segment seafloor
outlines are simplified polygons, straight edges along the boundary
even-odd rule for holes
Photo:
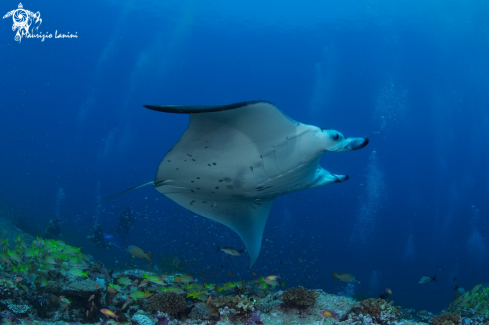
[[[428,312],[403,309],[387,299],[372,298],[357,302],[352,298],[328,294],[320,290],[308,290],[301,287],[284,289],[274,280],[260,278],[251,282],[199,283],[189,274],[157,274],[135,269],[116,272],[108,271],[102,263],[95,261],[76,248],[60,240],[35,238],[19,230],[8,219],[0,219],[0,227],[3,231],[0,242],[1,249],[0,258],[1,267],[0,278],[0,316],[3,324],[136,324],[144,325],[187,324],[242,324],[247,325],[270,324],[379,324],[383,325],[398,324],[432,324],[437,325],[486,323],[489,318],[489,288],[478,286],[458,296],[442,314],[434,315]]]

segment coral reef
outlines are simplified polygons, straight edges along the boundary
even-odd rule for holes
[[[434,316],[432,313],[425,310],[421,310],[421,311],[416,314],[416,315],[420,320],[424,322],[429,323]]]
[[[315,304],[316,300],[319,295],[320,294],[312,290],[308,290],[300,286],[299,287],[293,288],[287,290],[282,294],[280,299],[283,301],[285,307],[288,308],[307,309]]]
[[[460,324],[461,322],[461,317],[459,314],[451,313],[444,313],[439,316],[435,317],[431,319],[431,324],[434,325],[451,325]]]
[[[259,299],[255,304],[256,309],[265,314],[267,314],[276,309],[281,303],[279,300],[274,300],[272,296],[268,296],[265,298]]]
[[[226,307],[244,312],[249,312],[254,311],[254,307],[255,301],[253,298],[249,298],[243,295],[241,296],[220,296],[213,300],[208,303],[211,308],[218,309]]]
[[[146,308],[153,311],[161,311],[171,316],[174,316],[182,312],[186,309],[186,300],[180,295],[174,292],[165,291],[165,292],[156,294],[149,298],[146,304]]]
[[[203,303],[198,303],[196,304],[195,304],[191,311],[189,315],[189,318],[196,320],[205,320],[210,318],[209,312],[210,308]]]
[[[85,281],[80,281],[70,282],[68,286],[63,290],[66,294],[71,295],[73,295],[81,297],[90,297],[97,289],[97,282],[93,280],[83,280]]]
[[[132,318],[131,317],[131,322],[136,325],[153,325],[156,323],[151,318],[145,315],[141,314],[134,314]]]
[[[360,302],[356,303],[348,315],[349,319],[355,319],[359,318],[363,320],[366,316],[367,317],[371,318],[373,323],[385,325],[389,324],[394,321],[400,320],[401,311],[400,307],[394,306],[392,301],[387,302],[386,300],[380,299],[371,298]]]

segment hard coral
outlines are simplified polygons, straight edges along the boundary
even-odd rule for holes
[[[225,296],[220,296],[215,299],[210,301],[209,306],[212,308],[217,309],[227,307],[231,309],[235,309],[242,312],[249,312],[254,311],[254,307],[255,299],[246,297],[244,295],[240,296],[236,295],[235,297]]]
[[[189,318],[196,320],[204,320],[209,318],[209,307],[205,306],[207,305],[203,303],[197,303],[192,310],[189,315]]]
[[[131,318],[131,322],[134,324],[141,325],[153,325],[156,323],[147,316],[142,314],[136,314]]]
[[[181,312],[183,312],[186,308],[186,303],[185,298],[178,294],[174,292],[170,292],[166,291],[166,292],[156,294],[149,298],[146,305],[147,308],[153,311],[161,311],[170,315],[170,316],[174,316]]]
[[[308,290],[300,286],[298,287],[289,289],[285,291],[282,295],[280,299],[284,302],[285,307],[288,308],[307,309],[315,304],[316,300],[319,295],[320,294],[312,290]]]
[[[401,311],[400,307],[393,306],[393,301],[386,302],[385,300],[381,299],[369,298],[371,299],[364,300],[358,303],[354,306],[348,316],[352,319],[352,315],[369,316],[374,323],[386,325],[393,321],[400,319]]]
[[[431,319],[431,324],[436,325],[449,325],[460,324],[461,322],[461,318],[459,314],[451,313],[445,313]]]
[[[280,301],[278,300],[273,300],[271,296],[261,299],[259,299],[257,303],[255,305],[258,310],[265,314],[267,314],[274,310],[279,304],[280,306]]]
[[[69,295],[73,295],[83,297],[90,297],[97,289],[97,282],[93,280],[88,279],[83,281],[78,281],[72,282],[64,289],[64,293],[68,294]]]

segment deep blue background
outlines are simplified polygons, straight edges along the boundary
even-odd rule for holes
[[[295,1],[247,1],[242,4],[222,0],[209,2],[184,1],[135,1],[23,2],[25,10],[40,11],[43,21],[38,30],[43,33],[77,33],[79,39],[26,39],[15,43],[11,17],[0,21],[0,205],[4,215],[26,216],[39,233],[59,210],[64,240],[116,268],[132,260],[127,253],[94,249],[86,238],[94,215],[110,234],[120,212],[129,205],[138,215],[137,223],[128,240],[157,256],[172,253],[191,262],[194,276],[205,268],[204,279],[217,271],[214,281],[226,280],[252,277],[251,272],[266,275],[279,272],[289,287],[299,284],[335,293],[345,290],[344,285],[330,279],[333,271],[354,273],[360,281],[354,292],[376,297],[388,287],[394,291],[393,299],[404,307],[440,311],[455,296],[453,277],[465,288],[487,281],[489,138],[489,7],[485,1],[309,1],[299,4]],[[247,270],[247,256],[231,259],[215,252],[216,245],[243,247],[238,237],[227,228],[188,212],[162,196],[152,188],[144,188],[108,202],[97,211],[95,201],[153,179],[160,160],[185,130],[189,117],[147,111],[141,104],[222,104],[255,99],[271,100],[295,120],[338,130],[346,136],[369,136],[371,144],[359,152],[324,155],[321,164],[330,172],[351,175],[348,183],[296,193],[279,198],[272,209],[265,232],[261,258],[252,270]],[[422,275],[436,275],[438,282],[424,286],[416,284]],[[0,11],[5,13],[18,7],[15,1],[2,1]],[[147,263],[135,261],[141,268]]]

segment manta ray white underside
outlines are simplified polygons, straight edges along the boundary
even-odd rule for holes
[[[228,105],[214,106],[144,106],[150,109],[163,112],[189,114],[190,118],[189,126],[180,139],[165,156],[160,164],[153,185],[156,189],[183,207],[195,213],[223,224],[235,231],[243,241],[250,256],[250,267],[254,265],[259,255],[263,233],[269,212],[275,198],[284,194],[308,188],[344,181],[348,176],[331,174],[318,165],[320,157],[325,151],[349,151],[362,148],[369,142],[367,138],[354,138],[346,139],[338,132],[300,123],[291,119],[270,102],[262,101],[252,101]]]

